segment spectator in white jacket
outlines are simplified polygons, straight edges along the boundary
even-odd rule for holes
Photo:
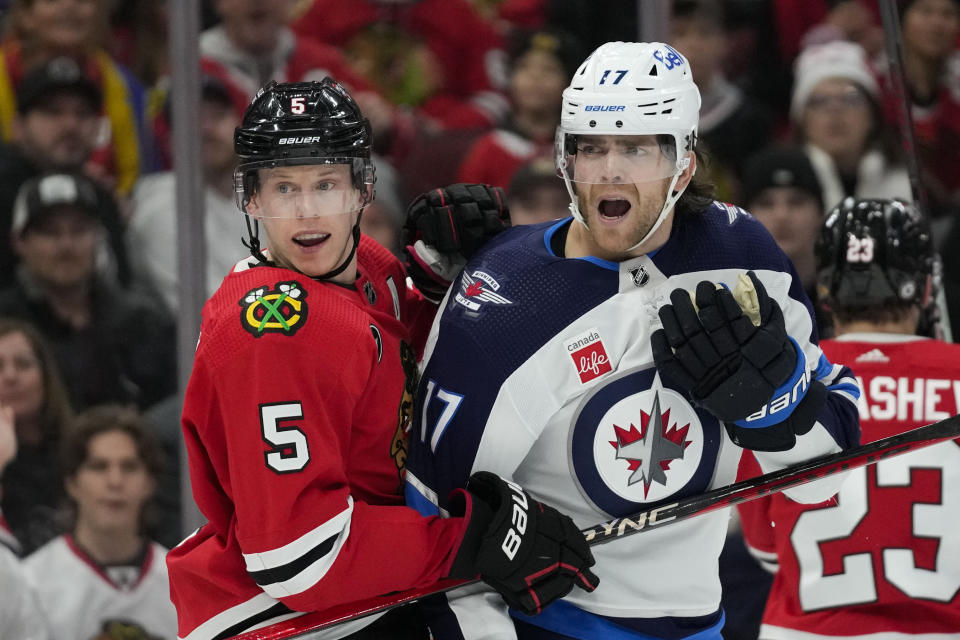
[[[862,198],[898,198],[909,201],[912,195],[907,170],[897,159],[896,146],[884,123],[877,80],[862,48],[855,43],[835,41],[806,48],[796,60],[794,85],[791,103],[791,118],[798,138],[810,160],[821,186],[825,208],[829,210],[847,196]]]

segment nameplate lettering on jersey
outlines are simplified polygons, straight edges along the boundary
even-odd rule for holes
[[[597,328],[593,328],[567,341],[565,347],[571,357],[582,385],[612,370],[610,362]]]
[[[960,381],[956,380],[879,376],[874,376],[865,385],[863,379],[858,377],[859,385],[867,392],[860,395],[858,403],[860,419],[908,421],[916,421],[925,424],[951,417],[960,405]]]

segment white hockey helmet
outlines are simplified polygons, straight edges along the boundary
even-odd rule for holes
[[[682,192],[672,193],[679,175],[689,166],[688,153],[695,148],[700,106],[700,93],[693,80],[688,62],[678,51],[664,43],[609,42],[599,47],[581,65],[564,91],[561,119],[556,138],[555,157],[559,175],[564,178],[571,200],[571,212],[578,221],[585,224],[571,182],[606,182],[606,178],[598,179],[587,171],[577,172],[578,136],[645,135],[669,136],[673,144],[659,145],[663,155],[659,163],[649,163],[642,169],[629,170],[623,178],[627,181],[641,182],[673,177],[663,209],[655,224],[640,244],[654,232]]]

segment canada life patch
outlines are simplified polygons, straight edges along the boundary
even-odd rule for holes
[[[567,341],[565,347],[572,359],[582,385],[612,370],[612,366],[597,328],[593,328]]]
[[[308,307],[306,301],[307,293],[301,284],[295,281],[278,282],[272,289],[265,286],[248,291],[238,302],[241,309],[241,326],[254,337],[260,337],[268,333],[280,333],[286,335],[293,335],[306,323]]]

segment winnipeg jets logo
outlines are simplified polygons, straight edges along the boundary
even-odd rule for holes
[[[640,510],[647,504],[706,491],[713,476],[722,433],[719,423],[710,414],[697,412],[683,394],[661,382],[653,364],[600,379],[580,405],[573,417],[569,442],[569,453],[574,476],[584,498],[599,510],[612,516],[626,515]]]
[[[616,449],[616,459],[627,461],[631,473],[627,481],[628,486],[642,481],[645,498],[649,493],[649,488],[653,482],[665,486],[667,482],[666,472],[669,468],[672,461],[684,458],[684,450],[692,443],[686,437],[690,427],[689,423],[678,429],[676,425],[670,426],[670,410],[661,413],[659,393],[655,391],[653,406],[649,414],[641,411],[639,431],[633,423],[628,430],[614,424],[613,428],[616,434],[616,441],[609,442]]]
[[[460,288],[455,297],[456,302],[473,311],[478,311],[484,303],[499,305],[513,305],[512,301],[495,292],[500,288],[500,284],[491,275],[476,269],[471,275],[464,271],[461,276]]]

